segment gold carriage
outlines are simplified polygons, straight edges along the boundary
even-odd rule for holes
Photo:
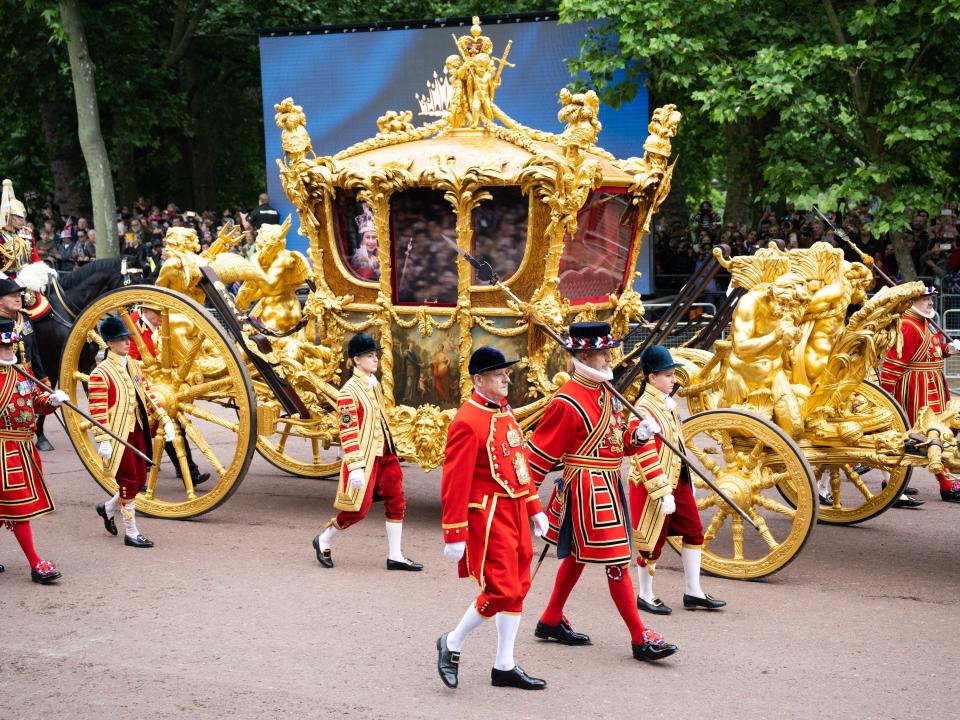
[[[476,23],[446,62],[450,93],[446,112],[439,121],[415,128],[410,111],[388,111],[377,120],[377,135],[327,158],[314,155],[303,110],[289,97],[275,106],[283,147],[279,175],[309,243],[309,258],[285,248],[289,222],[261,227],[250,261],[229,252],[240,233],[229,227],[202,253],[192,230],[172,229],[166,239],[167,255],[156,287],[130,287],[107,294],[80,313],[65,353],[60,381],[75,401],[83,392],[82,348],[107,313],[117,313],[134,331],[147,307],[160,312],[151,343],[135,336],[147,376],[179,426],[171,462],[188,479],[190,447],[215,476],[205,488],[163,477],[161,442],[139,504],[148,514],[190,518],[218,507],[240,484],[255,450],[286,473],[329,478],[340,470],[335,390],[346,377],[345,341],[359,330],[375,335],[382,349],[382,384],[401,458],[431,470],[441,463],[446,427],[471,388],[466,366],[473,347],[490,344],[522,360],[510,398],[524,427],[533,426],[550,396],[566,378],[566,358],[550,341],[542,327],[561,332],[569,321],[608,318],[617,334],[647,335],[620,363],[618,383],[630,400],[640,391],[636,354],[652,341],[663,341],[723,262],[733,275],[736,289],[691,343],[677,349],[689,412],[683,429],[688,454],[760,527],[757,533],[698,480],[698,497],[706,532],[704,569],[731,578],[759,578],[783,568],[801,550],[816,522],[860,523],[889,507],[908,482],[911,465],[960,466],[950,425],[955,415],[924,416],[912,430],[893,398],[865,379],[897,337],[899,316],[919,289],[910,285],[882,291],[844,324],[847,306],[863,300],[870,270],[824,247],[787,253],[772,249],[703,266],[667,314],[672,319],[649,330],[633,281],[640,241],[671,185],[670,144],[681,118],[673,105],[654,110],[641,156],[619,161],[596,145],[600,128],[596,94],[560,91],[560,135],[524,127],[494,103],[504,63]],[[69,432],[83,463],[105,489],[113,491],[85,422],[69,414]],[[488,262],[521,303],[479,278],[457,249]]]
[[[104,315],[115,312],[134,330],[145,307],[158,308],[162,316],[151,347],[136,337],[148,378],[179,425],[175,465],[186,478],[189,448],[215,476],[205,488],[164,480],[161,442],[140,504],[147,513],[186,518],[214,509],[238,487],[255,450],[281,470],[306,477],[330,477],[339,471],[338,427],[334,404],[337,387],[346,378],[345,341],[357,331],[372,333],[382,346],[382,384],[402,458],[429,470],[440,465],[447,426],[471,387],[466,367],[473,346],[492,345],[524,360],[510,395],[519,417],[529,426],[566,375],[566,362],[537,324],[560,330],[572,319],[608,318],[621,335],[643,315],[640,297],[633,287],[640,240],[671,184],[670,144],[681,118],[672,105],[653,112],[643,156],[619,160],[597,146],[599,98],[593,93],[560,92],[560,135],[527,128],[509,116],[493,101],[506,58],[494,58],[492,44],[476,22],[446,61],[451,84],[447,113],[437,122],[414,128],[409,111],[387,112],[376,121],[377,135],[327,158],[314,156],[303,110],[289,98],[275,105],[284,148],[278,167],[286,194],[297,208],[301,233],[309,239],[308,259],[284,246],[290,224],[262,227],[250,261],[228,251],[241,235],[229,227],[202,253],[192,231],[173,228],[166,238],[166,259],[155,287],[135,286],[100,297],[78,317],[64,359],[61,386],[78,399],[86,376],[79,362],[84,341],[103,343],[95,331]],[[87,422],[72,416],[68,430],[83,462],[102,486],[112,491],[114,481],[104,474]],[[457,252],[458,247],[488,262],[525,303],[513,306],[502,290],[483,284]]]

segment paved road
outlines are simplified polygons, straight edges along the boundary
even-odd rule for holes
[[[893,510],[857,529],[820,526],[798,560],[768,581],[749,584],[705,578],[706,590],[729,601],[728,610],[712,614],[679,612],[650,624],[680,646],[681,653],[657,667],[630,660],[627,634],[608,596],[602,569],[588,567],[567,608],[576,628],[593,635],[593,647],[567,648],[536,642],[531,633],[551,587],[557,561],[548,559],[530,594],[516,653],[521,666],[550,683],[545,693],[527,693],[488,686],[496,638],[492,625],[475,632],[463,654],[460,690],[445,690],[435,673],[435,638],[455,624],[475,592],[440,553],[438,476],[407,468],[406,553],[427,566],[421,575],[386,572],[382,517],[373,517],[338,537],[333,571],[318,567],[309,541],[331,514],[331,483],[283,477],[258,458],[241,488],[224,507],[196,521],[179,522],[142,519],[140,527],[158,546],[138,551],[107,535],[92,507],[105,497],[73,455],[59,427],[50,435],[58,451],[43,455],[59,511],[34,523],[39,550],[60,565],[65,577],[56,587],[32,584],[12,535],[0,534],[0,560],[8,569],[0,578],[0,719],[104,718],[354,718],[547,717],[784,718],[955,718],[958,649],[960,507],[940,503],[932,477],[921,471],[914,483],[928,504],[919,511]],[[683,585],[677,557],[668,550],[658,574],[657,591],[668,604],[679,605]]]

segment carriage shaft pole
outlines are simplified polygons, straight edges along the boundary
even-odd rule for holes
[[[61,403],[75,412],[109,435],[146,462],[148,467],[154,464],[152,459],[118,435],[111,431],[108,427],[97,421],[68,400],[65,400]],[[14,365],[13,367],[28,379],[35,383],[36,385],[46,392],[52,394],[54,390],[39,380],[20,365]]]

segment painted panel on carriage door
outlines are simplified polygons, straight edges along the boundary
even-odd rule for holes
[[[412,110],[415,126],[434,121],[437,116],[425,113],[416,95],[429,96],[428,83],[443,77],[444,58],[457,52],[450,34],[469,34],[469,23],[464,25],[422,29],[366,31],[271,35],[266,30],[260,39],[267,187],[273,205],[285,216],[292,215],[295,230],[288,235],[289,249],[306,250],[307,240],[300,236],[297,214],[282,192],[276,162],[282,152],[280,133],[274,122],[274,105],[289,96],[304,109],[315,153],[327,156],[376,134],[376,119],[388,110]],[[497,90],[496,103],[509,115],[525,125],[552,132],[563,131],[557,119],[559,90],[571,82],[564,60],[575,56],[588,24],[580,23],[562,25],[552,20],[484,25],[483,32],[494,42],[494,54],[500,56],[508,40],[514,40],[508,60],[517,67],[504,69],[502,86]],[[602,105],[599,118],[603,126],[598,143],[618,157],[641,156],[649,116],[647,92],[642,87],[635,99],[616,110]],[[650,264],[649,242],[644,242],[637,268],[643,275],[635,287],[642,292],[649,292]]]

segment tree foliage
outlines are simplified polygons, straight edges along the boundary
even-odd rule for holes
[[[265,186],[258,29],[274,27],[297,27],[472,15],[479,8],[473,3],[450,1],[385,0],[373,4],[356,0],[327,3],[304,0],[124,0],[80,0],[91,58],[95,65],[102,130],[122,206],[144,194],[159,203],[171,200],[188,207],[224,207],[252,201]],[[77,140],[77,121],[64,33],[58,22],[57,0],[0,0],[0,56],[5,68],[0,84],[6,103],[0,106],[2,174],[13,178],[19,193],[31,189],[54,196],[67,212],[90,211],[89,187]],[[533,0],[510,3],[497,0],[483,4],[482,13],[499,13],[547,9],[555,3]]]
[[[720,140],[722,126],[762,118],[770,119],[759,152],[765,197],[810,197],[818,194],[879,198],[882,206],[872,229],[877,233],[902,227],[905,212],[912,207],[932,208],[957,184],[960,143],[960,55],[960,0],[713,0],[648,0],[624,4],[610,0],[563,0],[560,17],[566,21],[611,18],[585,40],[577,66],[611,98],[626,98],[646,81],[663,102],[674,92],[688,124],[712,123]],[[715,152],[736,153],[738,149],[718,141]]]

